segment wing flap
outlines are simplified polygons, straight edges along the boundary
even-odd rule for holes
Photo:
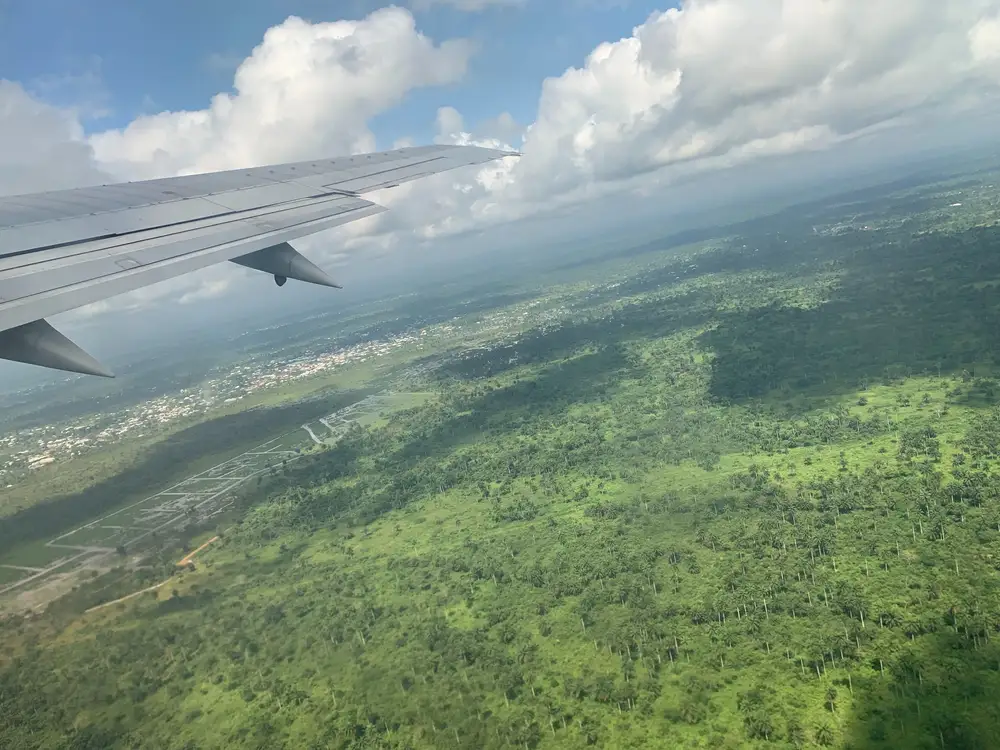
[[[221,194],[283,184],[318,192],[334,190],[359,194],[380,188],[386,184],[468,165],[484,163],[511,154],[502,151],[470,146],[427,146],[324,160],[315,160],[288,164],[66,190],[27,195],[0,197],[0,255],[8,254],[5,233],[15,227],[95,216],[109,212],[128,211],[147,206],[168,204],[209,197],[216,201]],[[137,220],[136,228],[145,225]]]
[[[385,209],[358,195],[463,166],[480,164],[513,154],[479,147],[435,145],[353,156],[19,196],[0,197],[0,332],[209,265],[254,253],[309,234],[381,212]]]
[[[320,191],[292,182],[283,182],[209,195],[203,199],[209,203],[233,211],[243,211],[256,208],[322,196],[325,191]]]
[[[132,236],[127,242],[103,240],[93,242],[72,257],[57,257],[38,262],[32,254],[6,259],[5,268],[0,271],[0,317],[6,329],[196,270],[278,244],[384,211],[383,207],[362,199],[334,196],[279,210],[258,212],[236,219],[144,237]]]

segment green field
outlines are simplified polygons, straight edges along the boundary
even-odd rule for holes
[[[328,391],[324,399],[235,413],[207,414],[203,421],[176,429],[176,425],[159,439],[70,461],[45,471],[16,489],[23,509],[0,522],[0,548],[14,548],[28,542],[48,539],[114,511],[138,502],[176,482],[236,456],[265,441],[276,438],[292,440],[298,448],[304,441],[297,436],[284,438],[285,433],[298,431],[303,422],[363,398],[364,392],[346,391]],[[77,461],[102,468],[98,474],[84,474],[72,492],[79,467]]]
[[[404,393],[391,393],[380,399],[374,407],[358,414],[355,420],[363,427],[375,427],[387,425],[392,415],[398,411],[415,408],[424,405],[436,397],[434,393],[406,392]]]
[[[29,571],[18,570],[2,567],[0,567],[0,587],[7,584],[15,582],[29,575]]]
[[[31,567],[44,567],[71,554],[69,550],[62,550],[46,546],[43,542],[31,542],[15,546],[5,551],[0,560],[3,564],[20,565]]]
[[[440,339],[435,353],[449,357],[418,392],[395,395],[358,417],[359,427],[246,492],[244,516],[158,591],[84,616],[82,610],[173,575],[176,550],[166,550],[141,570],[112,572],[73,592],[37,622],[5,622],[0,672],[0,746],[7,748],[470,748],[990,748],[1000,733],[994,697],[1000,689],[1000,383],[1000,302],[982,280],[1000,277],[1000,232],[990,216],[943,212],[952,184],[844,198],[728,229],[703,245],[631,254],[547,277],[534,299],[569,311],[556,321],[522,330],[519,301],[475,314],[496,331],[480,348],[467,348],[486,327]],[[863,199],[872,230],[818,231],[856,216]]]

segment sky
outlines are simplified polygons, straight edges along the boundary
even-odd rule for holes
[[[430,178],[371,196],[391,211],[295,243],[299,249],[344,280],[370,283],[433,259],[492,253],[499,261],[513,250],[645,221],[666,224],[692,211],[812,182],[939,145],[987,141],[1000,127],[1000,0],[689,0],[675,4],[654,0],[402,0],[394,6],[370,0],[181,0],[160,4],[126,0],[0,0],[0,193],[7,194],[281,162],[426,143],[468,143],[518,149],[523,156]],[[250,271],[225,264],[57,317],[71,327],[96,324],[111,336],[129,311],[199,310],[206,305],[247,306],[265,287]]]
[[[0,0],[0,72],[46,101],[83,110],[86,131],[125,126],[137,116],[165,110],[200,110],[214,94],[231,89],[236,69],[260,42],[266,29],[279,25],[292,15],[318,23],[361,18],[388,4],[374,0],[260,0],[205,2],[201,0],[178,0],[168,3],[138,3],[133,0],[99,0],[96,5],[70,0]],[[372,129],[386,146],[402,134],[427,142],[433,138],[436,110],[445,99],[473,122],[496,118],[497,105],[525,124],[533,119],[543,78],[558,75],[581,60],[600,42],[630,35],[634,26],[653,12],[671,5],[648,0],[417,0],[409,4],[422,32],[434,39],[468,38],[477,47],[464,76],[445,92],[413,90],[404,106],[378,115]]]

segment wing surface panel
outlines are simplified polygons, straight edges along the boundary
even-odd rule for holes
[[[88,219],[121,212],[114,223],[117,232],[149,227],[149,221],[158,221],[156,213],[131,213],[137,209],[154,206],[176,206],[162,215],[196,218],[199,212],[211,210],[201,200],[225,206],[234,200],[247,209],[282,200],[286,191],[300,196],[320,194],[331,190],[361,194],[429,174],[490,161],[509,154],[501,151],[469,146],[429,146],[363,155],[247,169],[15,196],[0,197],[0,255],[9,254],[7,232],[16,227],[32,226],[38,231],[41,225],[73,219]],[[95,226],[106,224],[100,220]]]
[[[128,242],[115,245],[109,240],[101,240],[80,248],[76,255],[36,262],[31,254],[6,259],[9,267],[0,272],[0,322],[8,328],[52,315],[294,239],[384,211],[382,207],[362,199],[338,196],[277,211],[256,212],[246,217],[147,237],[131,236]],[[17,259],[24,262],[19,266],[12,265]]]
[[[242,265],[270,272],[273,267],[288,271],[274,274],[280,285],[286,277],[334,286],[327,276],[288,245],[287,241],[385,211],[359,195],[460,167],[481,164],[514,154],[472,146],[435,145],[353,156],[34,194],[0,197],[0,331],[10,332],[0,339],[0,356],[51,366],[61,358],[69,369],[94,369],[80,360],[71,343],[44,322],[43,318],[218,263],[243,258]]]

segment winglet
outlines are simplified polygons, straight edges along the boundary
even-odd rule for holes
[[[54,328],[45,320],[41,319],[0,332],[0,358],[61,370],[91,375],[113,378],[114,374],[98,361]]]
[[[286,242],[231,259],[233,263],[274,275],[276,279],[289,278],[335,288],[342,288],[329,275],[298,252]]]

